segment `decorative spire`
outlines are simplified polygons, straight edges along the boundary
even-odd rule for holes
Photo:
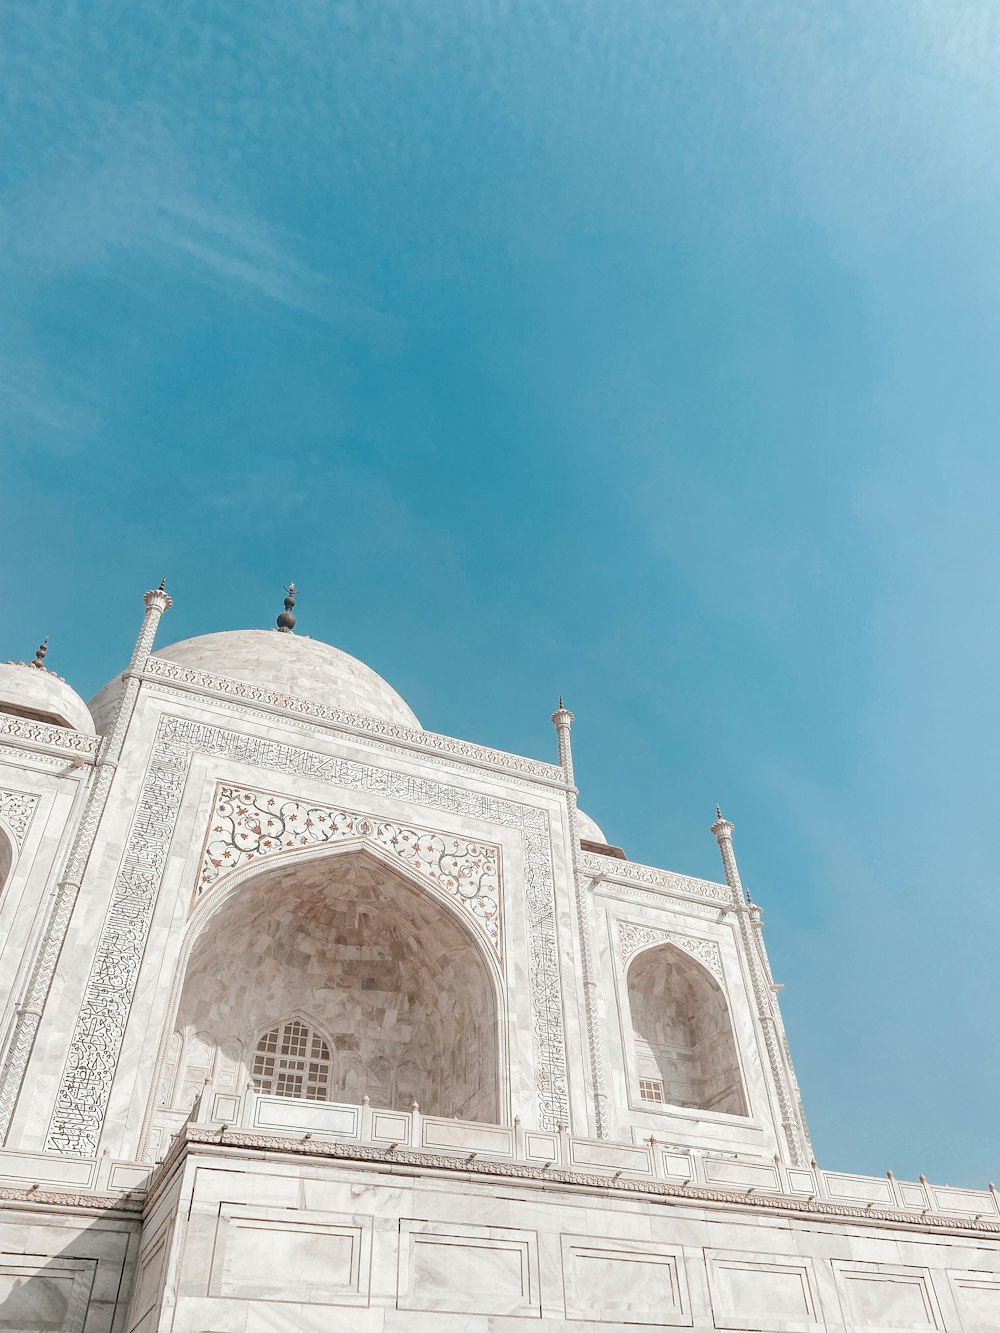
[[[732,836],[734,825],[723,816],[719,804],[716,808],[717,819],[710,830],[717,840],[720,849],[726,881],[737,897],[741,902],[749,898],[742,885],[733,847]]]
[[[47,635],[37,649],[33,660],[29,665],[34,668],[45,671],[46,669],[43,663],[47,651],[48,637]]]
[[[560,695],[558,708],[552,715],[551,720],[556,729],[559,755],[559,764],[563,768],[570,786],[574,783],[570,734],[571,726],[574,719],[572,712],[565,707],[562,697]]]
[[[286,594],[284,601],[284,611],[277,617],[276,624],[279,632],[290,633],[294,632],[296,621],[293,611],[296,602],[297,590],[293,580],[284,590]]]

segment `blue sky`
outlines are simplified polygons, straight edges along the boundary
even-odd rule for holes
[[[824,1166],[980,1185],[1000,1172],[996,840],[1000,546],[995,525],[1000,407],[1000,11],[988,0],[531,0],[52,3],[33,0],[4,8],[0,544],[6,571],[1,656],[22,657],[48,632],[51,665],[88,697],[127,659],[145,589],[165,574],[175,599],[161,642],[216,629],[272,624],[289,578],[301,584],[300,629],[360,655],[397,687],[429,728],[538,756],[555,752],[549,715],[561,691],[572,708],[580,803],[634,859],[718,877],[709,825],[716,800],[734,822],[743,877],[766,910],[767,936],[819,1159]]]

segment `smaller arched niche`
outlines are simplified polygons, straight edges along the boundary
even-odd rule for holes
[[[0,826],[0,896],[6,886],[9,875],[12,868],[14,857],[14,847],[12,842],[8,837],[4,829]]]
[[[672,944],[664,944],[639,954],[628,969],[627,984],[639,1095],[644,1104],[672,1106],[741,1115],[747,1114],[734,1034],[725,995],[715,978],[700,964]]]

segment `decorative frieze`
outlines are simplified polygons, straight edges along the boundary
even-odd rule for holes
[[[0,714],[0,739],[7,739],[12,742],[54,748],[80,755],[95,756],[100,744],[100,737],[89,735],[69,728],[7,714]]]
[[[616,885],[620,883],[642,885],[687,897],[699,898],[730,907],[733,903],[732,890],[725,886],[597,853],[583,852],[580,859],[581,867],[590,875]]]
[[[686,952],[709,970],[724,987],[725,978],[719,946],[714,942],[675,932],[619,921],[618,926],[619,949],[623,964],[627,966],[633,955],[643,949],[656,944],[669,943]]]
[[[455,837],[446,833],[379,820],[347,809],[300,801],[290,797],[219,784],[194,899],[200,900],[232,871],[251,862],[345,840],[368,839],[387,849],[404,865],[449,895],[485,936],[497,954],[502,956],[500,848],[492,843]]]
[[[215,694],[295,716],[302,719],[362,733],[381,740],[395,741],[412,747],[476,764],[506,770],[550,783],[561,783],[563,776],[560,767],[544,762],[502,752],[466,741],[327,706],[315,700],[305,699],[249,682],[240,681],[176,663],[157,657],[151,657],[146,665],[145,676]]]
[[[539,1124],[546,1129],[568,1120],[565,1040],[558,964],[553,872],[548,814],[537,807],[393,770],[173,716],[161,717],[92,971],[72,1038],[47,1137],[48,1149],[70,1155],[95,1156],[156,899],[191,757],[196,754],[313,780],[468,817],[517,832],[520,837],[529,953],[529,980]]]

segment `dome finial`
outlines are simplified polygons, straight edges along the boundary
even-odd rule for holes
[[[293,580],[284,590],[286,594],[284,601],[284,611],[277,617],[276,624],[279,632],[293,633],[296,621],[293,611],[296,602],[297,590]]]
[[[46,635],[42,642],[37,649],[33,660],[29,665],[40,670],[48,670],[42,665],[47,651],[48,637]]]

